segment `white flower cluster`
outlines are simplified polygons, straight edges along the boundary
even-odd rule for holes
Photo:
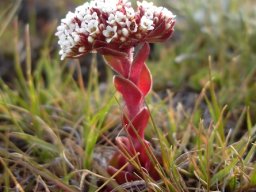
[[[142,2],[137,2],[138,6],[138,8],[142,10],[144,13],[144,14],[141,19],[140,25],[142,29],[147,30],[153,30],[154,28],[154,24],[156,21],[157,23],[160,18],[165,19],[167,26],[168,29],[168,24],[171,24],[171,22],[176,16],[170,11],[167,8],[163,7],[158,7],[152,4],[154,3],[145,1]]]
[[[105,42],[109,44],[121,44],[130,40],[130,38],[135,39],[140,39],[142,38],[155,28],[160,19],[164,19],[167,24],[174,19],[175,16],[168,9],[161,7],[157,7],[150,3],[145,1],[141,2],[137,2],[138,6],[138,10],[136,12],[131,5],[131,3],[126,0],[92,0],[91,2],[87,2],[76,8],[75,13],[69,12],[66,16],[66,18],[61,20],[61,24],[57,29],[56,35],[59,39],[58,43],[61,49],[59,53],[61,55],[61,59],[71,56],[79,56],[91,51],[93,47],[93,43],[97,40]]]

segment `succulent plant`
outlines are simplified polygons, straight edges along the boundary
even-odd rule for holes
[[[94,0],[77,7],[74,13],[70,12],[66,15],[66,18],[61,20],[61,24],[57,29],[57,35],[59,39],[60,51],[61,59],[68,58],[75,58],[80,57],[90,52],[97,52],[103,55],[108,65],[118,74],[114,76],[114,84],[117,91],[122,95],[124,102],[122,120],[122,124],[127,133],[127,137],[116,137],[116,144],[120,150],[114,155],[109,163],[107,170],[110,175],[116,174],[118,170],[128,162],[127,166],[115,176],[117,183],[121,184],[130,181],[139,180],[142,176],[139,170],[130,162],[128,157],[134,157],[137,153],[135,160],[154,180],[158,180],[160,177],[152,161],[151,154],[150,143],[144,139],[144,131],[148,123],[150,115],[149,111],[145,104],[145,98],[151,89],[152,85],[152,79],[150,71],[145,63],[150,52],[149,43],[160,42],[167,40],[173,33],[175,21],[175,15],[170,11],[163,7],[158,7],[149,1],[137,2],[137,11],[132,7],[130,2],[123,0]],[[134,57],[134,47],[140,47]],[[161,158],[154,158],[161,163]]]

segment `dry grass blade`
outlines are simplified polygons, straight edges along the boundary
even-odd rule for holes
[[[21,192],[25,192],[21,185],[20,184],[16,179],[12,172],[11,171],[7,166],[3,159],[0,157],[0,161],[3,166],[8,173],[11,178],[14,182],[17,190],[19,190]]]
[[[79,190],[65,183],[53,174],[48,170],[44,168],[40,165],[33,161],[29,159],[25,156],[17,153],[8,153],[8,154],[1,151],[0,154],[2,156],[4,156],[10,160],[25,167],[31,171],[31,173],[36,174],[34,175],[39,175],[52,182],[59,188],[65,191],[70,192],[78,192]]]
[[[1,18],[2,17],[4,17],[4,15],[3,15],[0,17],[1,25],[0,28],[0,39],[1,37],[5,31],[7,27],[10,23],[11,21],[14,17],[18,9],[19,8],[22,1],[23,0],[17,0],[11,9],[6,18]]]
[[[100,187],[94,192],[99,192],[107,185],[112,181],[110,180],[112,180],[122,171],[131,163],[129,162],[126,163],[114,174]],[[140,154],[137,154],[129,160],[132,162],[133,161],[135,161],[135,160],[138,156]],[[120,191],[119,189],[118,191]]]
[[[42,184],[44,188],[45,192],[51,192],[47,186],[46,184],[41,177],[42,176],[38,176],[37,179],[37,185]],[[37,189],[36,187],[34,192],[38,191],[37,190]]]

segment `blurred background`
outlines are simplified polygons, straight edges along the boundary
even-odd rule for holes
[[[178,16],[173,37],[164,43],[151,45],[151,52],[147,63],[153,75],[153,90],[147,97],[147,103],[153,118],[146,132],[146,139],[152,142],[153,149],[159,150],[159,140],[164,149],[164,157],[171,168],[176,167],[174,173],[168,168],[168,181],[181,187],[182,180],[193,191],[248,191],[250,186],[254,188],[250,191],[255,192],[256,178],[255,164],[256,160],[255,148],[256,94],[256,0],[154,0],[155,4],[166,7]],[[116,136],[120,134],[120,111],[119,94],[115,94],[112,82],[113,72],[107,67],[100,55],[90,54],[78,60],[68,60],[60,61],[57,39],[54,35],[61,19],[70,11],[74,11],[76,6],[83,4],[85,0],[0,0],[0,191],[18,191],[15,179],[24,187],[24,191],[45,191],[43,178],[52,191],[59,191],[56,186],[67,188],[85,188],[89,182],[85,176],[89,173],[75,171],[88,169],[99,174],[113,153],[113,146],[109,145],[109,141],[114,142]]]
[[[209,58],[211,58],[211,71],[215,86],[217,96],[221,105],[227,104],[229,109],[232,110],[231,118],[237,119],[244,107],[249,106],[253,116],[256,116],[256,67],[255,63],[256,59],[256,1],[252,0],[218,0],[214,1],[204,0],[195,0],[191,1],[183,0],[156,0],[155,4],[167,7],[177,15],[177,23],[175,28],[175,32],[172,38],[164,44],[156,44],[151,46],[152,50],[148,64],[152,71],[154,78],[154,90],[164,97],[167,89],[171,89],[178,101],[175,103],[181,102],[188,107],[193,106],[195,98],[196,98],[209,79]],[[60,19],[64,17],[68,11],[74,11],[76,6],[85,2],[78,0],[0,0],[0,77],[6,82],[12,85],[15,74],[14,65],[17,60],[14,53],[18,53],[20,62],[25,71],[26,54],[25,41],[25,29],[27,24],[29,24],[31,48],[32,67],[35,68],[42,59],[47,55],[51,58],[52,64],[59,62],[57,40],[54,34]],[[81,59],[81,68],[85,84],[86,84],[91,62],[94,56],[89,55]],[[96,56],[98,61],[99,79],[103,83],[106,79],[106,70],[104,62],[100,56]],[[65,66],[67,69],[73,65],[71,61],[65,61]],[[76,72],[74,76],[76,79]]]

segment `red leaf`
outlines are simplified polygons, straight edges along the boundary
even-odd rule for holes
[[[149,55],[150,51],[150,47],[148,43],[146,42],[140,49],[137,53],[135,57],[131,67],[130,78],[136,85],[139,78],[141,72],[143,68],[143,65],[145,65],[145,62]]]
[[[128,152],[130,152],[131,147],[129,139],[126,137],[117,137],[116,139],[116,143],[119,149],[125,153]]]
[[[137,84],[138,87],[145,97],[151,89],[152,85],[152,76],[147,66],[145,65],[144,64],[140,75],[139,74],[139,78]]]
[[[122,57],[126,57],[127,55],[128,54],[124,51],[119,51],[117,47],[113,47],[113,45],[111,48],[110,44],[107,43],[103,41],[97,40],[95,40],[92,47],[92,50],[96,50],[99,53],[103,55],[109,55]]]
[[[142,138],[140,139],[144,139],[144,131],[148,123],[149,115],[148,109],[145,106],[136,116],[132,121],[133,122],[129,122],[125,116],[123,118],[124,123],[126,126],[128,132],[134,139],[135,137],[137,141],[137,134]],[[136,135],[135,131],[136,129],[137,133]]]
[[[139,111],[143,102],[143,96],[141,92],[136,86],[135,84],[130,81],[119,76],[115,76],[114,79],[114,83],[116,88],[122,95],[124,99],[129,113],[129,117],[135,117],[136,115]]]
[[[98,51],[97,52],[103,55],[109,55],[119,57],[127,57],[127,53],[118,51],[114,49],[105,47],[101,47],[94,50]]]
[[[107,64],[115,71],[123,76],[127,78],[129,74],[131,63],[130,65],[130,60],[126,57],[115,57],[111,55],[105,55],[104,57],[106,61]]]
[[[109,165],[110,165],[119,169],[120,168],[127,162],[126,158],[119,152],[121,151],[117,151],[111,158],[110,162],[109,160]]]
[[[158,181],[160,179],[160,175],[159,174],[154,166],[151,161],[147,161],[145,165],[145,169],[148,170],[149,174],[150,172],[150,177],[154,179],[156,181]]]

